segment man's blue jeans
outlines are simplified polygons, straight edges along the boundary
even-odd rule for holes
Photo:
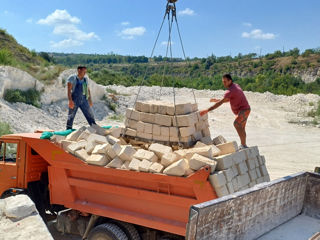
[[[74,119],[78,110],[78,108],[80,108],[85,117],[88,122],[90,126],[96,123],[95,122],[95,121],[93,112],[85,96],[83,96],[83,97],[74,101],[74,108],[72,109],[69,108],[67,124],[67,129],[72,129]]]

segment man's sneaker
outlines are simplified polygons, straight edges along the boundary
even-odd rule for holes
[[[248,148],[248,146],[246,145],[240,145],[238,151]]]

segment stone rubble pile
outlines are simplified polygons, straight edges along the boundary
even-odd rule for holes
[[[178,140],[170,137],[170,127],[175,129],[173,121],[173,116],[156,113],[149,113],[148,117],[143,117],[145,112],[144,106],[150,111],[152,106],[160,113],[161,105],[151,105],[149,103],[145,105],[139,103],[138,105],[141,112],[131,109],[127,113],[127,124],[134,124],[135,128],[128,128],[140,136],[145,136],[140,138],[126,138],[121,136],[126,134],[129,135],[125,128],[111,128],[110,131],[96,125],[89,127],[83,127],[73,132],[65,138],[60,136],[54,136],[52,140],[59,144],[62,148],[89,164],[103,167],[157,174],[163,174],[171,176],[184,177],[189,176],[203,167],[210,166],[211,170],[211,174],[209,180],[219,197],[227,195],[253,186],[256,184],[270,180],[265,164],[265,158],[260,155],[257,147],[253,147],[239,151],[238,146],[236,142],[228,142],[221,135],[211,140],[210,133],[206,133],[208,129],[207,119],[200,119],[196,107],[184,103],[182,108],[176,107],[182,120],[178,121],[180,131],[183,132],[183,128],[193,128],[184,137],[186,142],[193,141],[197,123],[206,127],[200,128],[201,137],[193,147],[180,149],[176,145],[171,145],[170,139]],[[169,135],[161,135],[161,130],[159,135],[154,135],[154,126],[162,127],[166,126]],[[155,136],[166,137],[166,141],[168,145],[161,144],[156,140],[152,140]],[[151,117],[153,120],[154,124],[148,123],[153,127],[147,127],[145,121]],[[171,105],[164,105],[166,110],[162,113],[167,112],[173,113],[168,110]],[[169,120],[164,120],[163,116],[167,116]],[[146,128],[151,128],[150,132],[146,132]],[[144,125],[140,129],[139,125]],[[144,122],[140,121],[143,118]]]

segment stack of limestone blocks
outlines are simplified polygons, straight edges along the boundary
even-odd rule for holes
[[[197,104],[186,103],[178,104],[174,107],[174,105],[166,102],[156,101],[149,101],[145,102],[136,102],[135,109],[127,109],[126,114],[125,127],[126,125],[125,135],[131,137],[145,141],[163,143],[170,146],[179,142],[179,132],[180,134],[180,142],[185,146],[192,146],[195,142],[207,137],[210,138],[210,135],[208,119],[208,115],[200,116]]]
[[[236,142],[224,143],[223,137],[220,136],[213,140],[218,143],[217,147],[221,150],[221,155],[215,158],[218,163],[216,169],[217,171],[213,174],[210,175],[209,179],[217,194],[220,197],[231,194],[235,192],[247,189],[257,184],[270,181],[270,179],[265,163],[265,157],[259,154],[259,151],[257,146],[252,147],[238,151],[238,147]]]

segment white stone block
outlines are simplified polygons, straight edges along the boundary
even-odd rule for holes
[[[261,165],[259,168],[262,176],[267,176],[268,174],[268,173],[267,169],[265,165]]]
[[[170,153],[172,152],[172,148],[168,146],[163,145],[158,143],[154,143],[150,145],[149,150],[149,151],[153,151],[158,157],[158,158],[162,158],[162,156],[166,153]]]
[[[152,163],[152,164],[149,169],[149,172],[154,173],[161,173],[163,171],[164,167],[164,166],[159,163],[156,162]]]
[[[128,161],[132,160],[133,156],[136,152],[136,150],[130,145],[124,145],[126,146],[122,146],[122,149],[118,155],[119,158],[124,161]]]
[[[216,146],[212,144],[211,146],[210,144],[211,150],[212,148],[212,153],[213,157],[215,157],[221,155],[221,153],[220,149],[216,147]]]
[[[263,176],[262,175],[259,167],[255,169],[257,174],[258,179],[259,178]]]
[[[185,172],[184,176],[189,176],[194,173],[196,172],[190,168],[188,168]]]
[[[183,127],[194,126],[194,125],[197,121],[196,115],[192,113],[192,114],[187,115],[183,115],[177,116],[177,120],[178,124],[179,127]],[[173,117],[173,121],[172,119],[173,125],[174,126],[176,126],[176,120],[174,116]]]
[[[154,123],[162,126],[168,126],[168,127],[172,126],[172,118],[171,116],[159,114],[155,114],[155,118]]]
[[[251,159],[247,159],[246,162],[248,169],[253,170],[251,169],[255,169],[256,165],[256,164],[255,160]]]
[[[129,167],[130,161],[126,161],[122,164],[121,169],[126,170],[130,170]]]
[[[134,107],[135,107],[135,110],[141,112],[142,108],[143,102],[139,101],[137,101]]]
[[[109,143],[113,145],[117,143],[120,144],[121,141],[119,141],[121,140],[110,135],[109,134],[106,138]],[[102,141],[101,143],[103,143]]]
[[[89,156],[86,160],[87,163],[92,165],[103,166],[107,165],[108,161],[108,160],[105,155],[99,154],[93,154]]]
[[[200,141],[206,144],[207,145],[212,145],[212,140],[210,136],[205,136],[207,137],[202,137]],[[219,151],[220,153],[220,150]]]
[[[186,154],[186,158],[189,159],[196,153],[203,156],[208,158],[213,159],[213,155],[211,146],[207,146],[205,147],[197,148],[193,148],[187,149],[185,150]]]
[[[205,147],[208,146],[208,145],[200,141],[197,141],[197,142],[194,147],[197,148]]]
[[[210,137],[211,139],[211,134],[209,128],[205,128],[201,130],[203,137]]]
[[[102,136],[106,136],[107,134],[107,130],[96,124],[94,124],[91,126],[94,130],[95,128],[95,133]]]
[[[113,137],[118,138],[120,138],[121,134],[123,130],[123,128],[121,127],[112,127],[110,131],[110,133]]]
[[[244,162],[246,164],[245,162],[246,158],[246,157],[245,153],[240,151],[241,152],[236,152],[232,153],[233,160],[235,164],[238,164]]]
[[[186,154],[186,149],[180,149],[173,152],[179,156],[179,158],[185,158],[187,153]]]
[[[250,147],[242,150],[240,151],[244,151],[246,155],[247,159],[252,159],[256,158],[259,154],[259,151],[257,146],[253,146],[255,147]]]
[[[113,147],[108,143],[106,143],[104,144],[96,145],[93,151],[92,150],[92,154],[106,154],[109,149]]]
[[[262,178],[264,178],[264,182],[269,182],[270,181],[270,177],[269,174],[266,175]]]
[[[84,149],[79,149],[81,150],[77,150],[75,153],[75,156],[79,158],[84,161],[86,161],[87,158],[89,158],[89,155],[88,155],[86,150]]]
[[[195,133],[195,128],[194,126],[191,126],[187,127],[181,127],[179,128],[181,136],[182,137],[186,137],[190,136]]]
[[[157,162],[158,160],[158,158],[154,152],[145,150],[143,149],[138,149],[133,156],[133,158],[135,158],[141,160],[145,159],[151,162]]]
[[[224,155],[236,152],[238,149],[238,147],[237,142],[233,141],[234,142],[230,142],[217,145],[217,147],[220,149],[221,153],[219,154]]]
[[[228,168],[228,169],[221,171],[223,172],[225,176],[227,181],[229,182],[233,181],[232,180],[235,176],[234,177],[234,173],[232,169],[233,168]]]
[[[141,162],[142,161],[135,158],[133,158],[130,163],[129,165],[129,169],[135,171],[139,171],[139,167]]]
[[[144,172],[149,172],[149,168],[150,168],[152,164],[153,163],[149,161],[145,159],[141,161],[139,165],[139,171]]]
[[[248,172],[248,170],[247,166],[245,162],[240,162],[242,163],[237,164],[237,168],[240,175],[244,174]]]
[[[152,131],[153,135],[157,135],[160,136],[161,134],[160,130],[160,126],[155,124],[153,124],[153,130]]]
[[[111,158],[109,159],[113,159],[118,156],[122,149],[121,145],[116,143],[117,144],[115,144],[110,148],[107,150],[107,155]]]
[[[251,182],[256,180],[258,178],[257,175],[256,170],[254,169],[252,170],[251,170],[248,172],[250,179]]]
[[[71,133],[66,137],[66,140],[71,141],[76,141],[81,134],[82,132],[86,130],[86,127],[81,127],[81,128],[75,131],[74,131]]]
[[[233,177],[235,177],[239,175],[239,173],[236,165],[235,164],[233,165],[232,166],[231,168],[233,172]]]
[[[144,123],[144,133],[151,134],[152,134],[153,126],[153,124],[148,123]]]
[[[115,168],[121,168],[124,163],[125,162],[120,159],[121,158],[116,157],[106,165],[108,166],[106,167]]]
[[[217,188],[225,185],[227,182],[226,178],[223,172],[221,171],[218,172],[213,174],[212,173],[209,177],[209,180],[212,186],[214,186],[214,188]]]
[[[162,115],[166,115],[167,113],[167,107],[169,107],[165,104],[161,104],[163,105],[159,105],[158,108],[158,113]]]
[[[255,183],[257,182],[253,181],[249,183],[249,186],[250,188],[255,186],[257,184]]]
[[[192,133],[193,138],[198,141],[204,138],[203,137],[203,136],[201,131],[196,131],[193,135]]]
[[[151,107],[152,106],[148,103],[144,102],[142,102],[140,108],[141,110],[139,111],[146,113],[150,113]]]
[[[219,198],[220,197],[221,197],[229,195],[228,189],[227,189],[226,185],[222,185],[224,186],[216,187],[215,186],[215,190]]]
[[[214,158],[215,161],[217,161],[217,170],[224,170],[229,168],[232,167],[232,166],[234,162],[233,163],[233,158],[232,154],[227,154],[229,155],[225,155],[219,156]]]
[[[190,103],[184,103],[182,104],[176,104],[175,106],[176,110],[176,114],[178,115],[182,115],[187,114],[192,112],[192,104]]]
[[[131,119],[136,121],[140,121],[140,113],[138,111],[134,110],[131,108],[127,108],[126,111],[126,117],[127,119]]]
[[[169,136],[159,135],[161,136],[156,135],[152,135],[154,136],[152,137],[154,141],[168,142],[170,140]]]
[[[151,140],[153,139],[153,135],[149,133],[137,132],[137,137],[142,138],[140,139]]]
[[[82,141],[71,143],[73,144],[68,145],[67,149],[68,151],[69,152],[73,154],[75,153],[75,151],[79,150],[86,147],[87,143],[88,142],[84,140],[80,140]]]
[[[217,164],[217,162],[213,160],[206,157],[200,155],[196,153],[190,158],[189,163],[189,167],[194,170],[196,171],[205,166],[209,165],[211,168],[211,173],[214,172]]]
[[[138,121],[133,120],[129,119],[126,119],[125,122],[125,126],[128,128],[135,129],[136,130],[137,129],[137,125]]]
[[[161,126],[160,128],[160,132],[161,134],[159,135],[169,137],[170,135],[169,131],[169,127],[165,127]]]
[[[172,164],[166,168],[164,169],[163,173],[167,175],[174,176],[183,176],[188,167],[187,161],[184,159],[182,159]]]
[[[197,103],[193,103],[192,105],[191,103],[192,111],[193,112],[199,111],[198,110],[198,104]]]
[[[36,206],[28,196],[24,194],[19,194],[21,195],[13,196],[4,199],[5,202],[5,206],[3,211],[6,216],[7,217],[15,220],[19,220],[24,218],[32,214],[37,212]],[[15,223],[18,224],[20,223]]]
[[[172,152],[167,152],[169,153],[165,153],[162,157],[161,160],[161,164],[165,167],[167,167],[173,163],[181,159],[181,157],[180,157],[176,154]]]
[[[140,121],[142,121],[146,123],[151,123],[152,125],[155,121],[155,115],[150,113],[145,113],[141,112],[140,115]]]
[[[234,191],[235,192],[239,190],[238,182],[237,178],[233,178],[231,182],[232,182],[233,187]]]
[[[178,138],[178,131],[177,127],[170,127],[169,130],[170,137],[174,137]]]
[[[231,194],[235,192],[233,186],[232,182],[229,182],[226,184],[229,194]]]
[[[237,180],[239,189],[240,189],[249,184],[250,183],[250,179],[248,173],[247,173],[237,176]]]
[[[125,133],[124,131],[125,135],[129,136],[134,137],[138,136],[137,135],[137,131],[134,129],[129,128],[125,129]]]
[[[228,142],[226,140],[223,136],[220,135],[216,137],[212,140],[212,143],[215,145],[220,145]]]
[[[261,177],[256,180],[257,184],[263,183],[264,181],[264,177]]]
[[[257,156],[257,158],[260,166],[261,165],[265,165],[265,157],[262,155],[261,155]]]

